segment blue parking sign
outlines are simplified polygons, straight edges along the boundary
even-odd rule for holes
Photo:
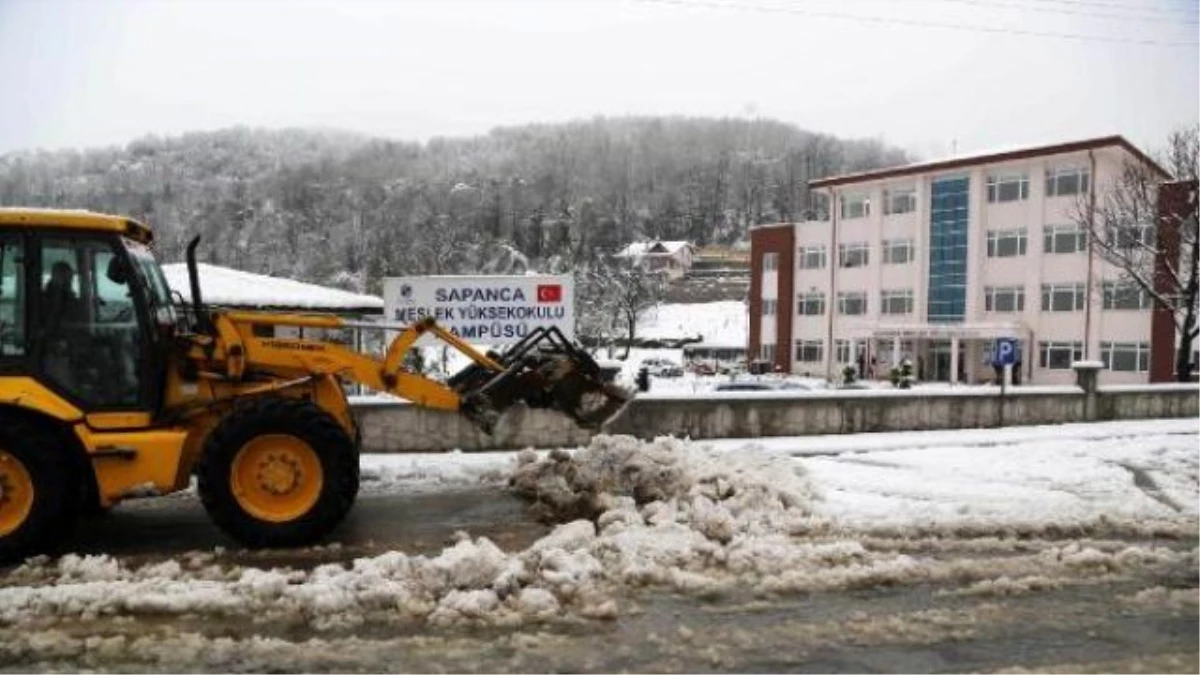
[[[993,356],[993,366],[1000,366],[1013,365],[1017,362],[1018,356],[1019,344],[1017,340],[1009,338],[1003,338],[995,340],[995,346]]]

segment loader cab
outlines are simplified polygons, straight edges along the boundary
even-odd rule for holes
[[[152,412],[160,410],[175,317],[166,283],[148,245],[119,233],[70,228],[0,229],[0,367],[4,372],[30,375],[86,412]]]

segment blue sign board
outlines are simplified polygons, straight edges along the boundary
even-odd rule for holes
[[[1019,341],[1009,338],[1002,338],[995,341],[992,364],[999,367],[1016,364],[1019,358]]]

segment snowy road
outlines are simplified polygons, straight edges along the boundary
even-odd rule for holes
[[[576,452],[363,457],[364,496],[332,546],[281,552],[238,552],[209,525],[192,496],[133,503],[89,524],[71,555],[0,572],[0,669],[402,671],[951,671],[1004,669],[1197,672],[1197,419],[988,430],[701,442],[602,438]],[[534,509],[506,488],[510,478]]]
[[[526,517],[526,503],[498,485],[444,487],[437,491],[416,491],[410,494],[392,494],[369,491],[361,496],[351,513],[336,533],[334,547],[273,551],[244,551],[211,524],[198,500],[192,496],[132,502],[103,517],[90,520],[74,540],[72,550],[81,554],[109,554],[141,560],[158,560],[195,550],[227,549],[226,557],[259,566],[280,564],[310,567],[315,564],[398,550],[414,554],[437,554],[461,530],[489,538],[505,550],[521,550],[551,529]]]

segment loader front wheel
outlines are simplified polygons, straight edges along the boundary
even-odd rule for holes
[[[312,402],[274,398],[264,399],[229,414],[209,436],[197,473],[201,500],[213,521],[232,537],[252,547],[281,547],[309,545],[318,541],[338,526],[352,505],[358,489],[358,459],[355,444],[336,421]]]
[[[75,520],[77,503],[70,488],[74,483],[71,464],[64,459],[59,439],[38,426],[28,424],[21,420],[0,418],[0,565],[18,561],[26,556],[51,550],[60,542]]]

